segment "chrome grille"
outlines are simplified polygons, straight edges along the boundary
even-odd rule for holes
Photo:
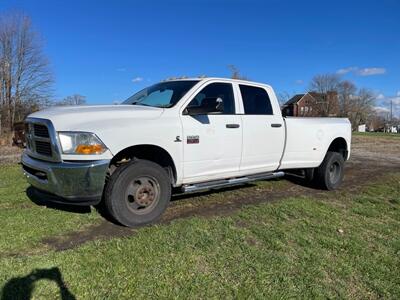
[[[28,118],[26,121],[26,130],[27,152],[29,156],[40,159],[50,161],[61,161],[57,137],[55,130],[51,121],[45,119],[33,118]]]

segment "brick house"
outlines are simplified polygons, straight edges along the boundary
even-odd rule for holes
[[[282,108],[283,115],[287,116],[304,117],[334,117],[339,115],[339,105],[338,96],[336,92],[332,91],[325,93],[309,92],[305,94],[298,94],[294,96],[283,105]]]

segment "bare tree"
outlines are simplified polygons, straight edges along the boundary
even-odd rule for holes
[[[350,119],[353,129],[355,129],[361,124],[366,122],[370,117],[373,112],[373,105],[376,99],[376,95],[372,91],[368,89],[363,88],[359,90],[358,94],[351,97],[350,110],[349,108],[348,118]]]
[[[309,89],[316,92],[321,93],[325,93],[325,94],[330,91],[338,91],[341,83],[341,77],[335,74],[318,74],[313,77],[310,83]]]
[[[340,87],[341,81],[340,76],[333,74],[318,74],[313,77],[309,85],[309,89],[314,92],[321,93],[320,98],[323,99],[323,103],[320,103],[319,108],[321,116],[330,116],[332,113],[332,111],[336,111],[337,107],[336,107],[334,102],[327,98],[333,93],[338,93]]]
[[[67,97],[56,104],[58,105],[64,106],[73,105],[85,105],[86,103],[86,97],[79,94],[75,94]]]
[[[241,75],[239,70],[236,66],[232,64],[233,65],[228,65],[228,67],[231,72],[231,78],[233,79],[237,79],[248,80],[246,76]]]
[[[291,98],[289,93],[286,91],[285,91],[278,93],[277,96],[278,101],[281,107],[283,105]]]
[[[341,80],[341,77],[336,74],[321,74],[313,77],[309,87],[312,91],[320,93],[321,97],[325,97],[325,103],[323,103],[321,113],[324,116],[328,116],[334,109],[333,102],[328,99],[332,92],[337,94],[339,105],[339,116],[348,118],[351,122],[353,129],[356,129],[358,125],[367,121],[367,119],[371,119],[371,114],[374,114],[373,105],[376,98],[375,94],[369,90],[364,88],[359,90],[354,83],[346,80]]]
[[[385,127],[386,122],[387,124],[385,117],[375,111],[372,111],[367,120],[368,125],[368,129],[374,131],[378,131],[382,130],[383,131]]]
[[[37,109],[49,101],[51,93],[52,77],[47,60],[42,53],[42,46],[38,34],[33,31],[30,18],[24,14],[16,13],[0,14],[0,108],[1,112],[0,123],[0,131],[6,131],[11,130],[14,122],[21,120],[33,109]]]
[[[352,108],[352,101],[355,94],[356,96],[357,88],[354,83],[346,80],[341,82],[340,81],[338,88],[339,108],[341,117],[348,117],[350,112]]]

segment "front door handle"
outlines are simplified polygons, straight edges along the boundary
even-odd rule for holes
[[[226,124],[226,128],[238,128],[241,126],[238,124]]]
[[[272,122],[271,127],[276,128],[278,128],[282,126],[282,124],[278,123],[273,123]]]

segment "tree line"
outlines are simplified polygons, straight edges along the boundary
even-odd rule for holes
[[[343,80],[338,74],[321,74],[313,77],[309,85],[309,90],[315,92],[320,93],[325,95],[329,92],[334,92],[337,94],[339,103],[338,117],[344,117],[349,119],[352,125],[352,129],[356,129],[360,124],[364,124],[370,119],[377,116],[374,106],[376,99],[376,94],[368,88],[359,88],[352,82],[348,80]],[[328,101],[323,107],[322,115],[329,116],[334,108],[333,108]]]
[[[53,99],[53,88],[54,79],[49,62],[43,52],[43,44],[40,35],[32,29],[31,19],[28,16],[21,13],[4,13],[0,15],[0,134],[10,132],[13,128],[14,123],[22,120],[30,113],[52,105],[79,105],[85,103],[85,97],[77,94],[65,98],[59,101]]]
[[[15,121],[22,119],[25,114],[47,104],[50,98],[53,80],[48,61],[43,54],[40,38],[37,33],[32,30],[30,18],[21,14],[2,14],[0,17],[0,104],[1,113],[0,128],[2,132],[11,129]]]
[[[353,129],[357,129],[358,125],[363,124],[367,122],[374,123],[375,128],[383,126],[386,121],[384,116],[380,115],[375,111],[374,106],[377,97],[375,93],[369,89],[365,88],[359,88],[352,82],[348,80],[343,80],[340,75],[327,73],[315,75],[311,80],[308,87],[308,91],[318,93],[326,96],[331,92],[337,93],[339,107],[337,116],[347,118],[350,120]],[[325,105],[320,105],[320,116],[327,117],[337,112],[337,108],[331,101],[325,101]],[[239,69],[234,65],[227,65],[231,73],[231,78],[236,79],[248,80],[247,77],[242,75]],[[286,92],[278,94],[278,99],[281,105],[285,103],[293,96]]]

